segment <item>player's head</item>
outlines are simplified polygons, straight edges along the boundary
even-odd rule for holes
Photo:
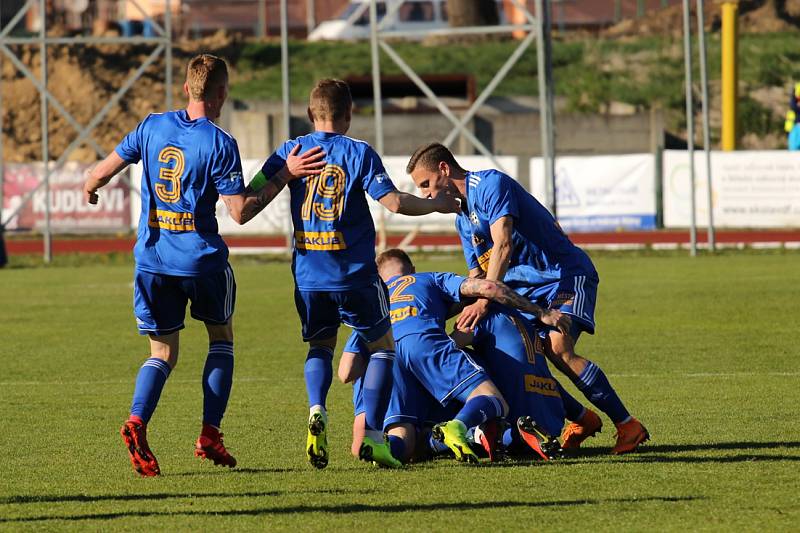
[[[465,172],[456,161],[451,151],[441,143],[433,142],[418,147],[412,155],[407,165],[406,172],[411,175],[412,179],[421,192],[423,196],[435,198],[441,191],[447,191],[458,196],[458,191],[452,180],[461,178]]]
[[[341,80],[328,78],[319,80],[311,91],[309,99],[308,114],[310,120],[314,123],[331,123],[346,130],[350,125],[352,109],[352,97],[348,84]]]
[[[226,62],[218,57],[208,54],[201,54],[192,58],[188,63],[186,79],[184,86],[184,91],[191,103],[201,102],[205,104],[206,116],[212,120],[218,118],[228,93],[228,72]]]
[[[384,251],[376,257],[376,261],[380,277],[385,281],[397,275],[406,275],[415,273],[415,268],[413,263],[407,253],[400,249],[395,248]]]

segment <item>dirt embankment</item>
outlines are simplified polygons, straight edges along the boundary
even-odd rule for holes
[[[53,95],[81,126],[87,125],[97,112],[101,110],[154,50],[154,46],[105,45],[101,46],[50,46],[47,53],[48,73],[48,87]],[[0,54],[2,81],[3,157],[5,161],[18,162],[40,161],[42,157],[42,142],[40,96],[33,83],[4,56]],[[166,88],[164,81],[164,57],[162,53],[118,103],[113,106],[91,136],[105,151],[109,151],[149,113],[165,110]],[[221,35],[200,41],[176,46],[173,50],[174,80],[173,107],[178,108],[184,104],[182,91],[183,71],[187,59],[198,52],[212,52],[227,58],[235,58],[238,44],[233,38]],[[79,133],[53,105],[48,105],[49,126],[48,130],[50,157],[57,160]],[[11,49],[38,79],[41,71],[41,56],[38,46],[15,46]],[[94,149],[84,142],[68,159],[89,162],[97,159]]]

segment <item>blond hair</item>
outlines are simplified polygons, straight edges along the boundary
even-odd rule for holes
[[[214,92],[218,87],[226,85],[228,81],[228,72],[226,62],[220,58],[210,54],[201,54],[192,58],[188,63],[186,80],[190,99],[194,101],[203,101],[212,96]]]
[[[309,108],[315,120],[330,121],[335,121],[343,119],[351,112],[352,104],[352,97],[349,87],[346,82],[338,79],[322,79],[315,85],[310,94],[309,101]]]

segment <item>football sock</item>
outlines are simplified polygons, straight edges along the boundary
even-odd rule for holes
[[[504,431],[502,438],[502,442],[503,446],[507,451],[512,452],[517,451],[521,443],[521,438],[516,428],[510,427]]]
[[[152,357],[146,360],[140,369],[137,375],[130,414],[140,418],[144,424],[148,423],[156,407],[165,383],[171,371],[169,364],[165,360]]]
[[[589,360],[588,363],[578,377],[577,386],[590,402],[596,406],[606,414],[616,424],[623,422],[630,417],[628,412],[602,370],[596,365]]]
[[[394,435],[389,435],[388,439],[392,456],[396,459],[400,461],[405,461],[405,449],[406,451],[405,441],[401,437]]]
[[[363,379],[363,400],[365,409],[367,436],[371,435],[370,431],[382,431],[384,419],[389,402],[393,383],[393,375],[392,371],[395,357],[395,351],[384,350],[372,353]]]
[[[585,407],[562,387],[560,383],[558,383],[558,389],[561,396],[565,411],[565,415],[566,419],[572,422],[578,421],[582,417],[585,412]]]
[[[309,406],[313,406],[318,405],[324,408],[326,404],[326,398],[332,382],[332,368],[333,352],[329,347],[316,346],[310,347],[308,353],[304,368],[304,373],[309,404]]]
[[[203,390],[204,394],[203,409],[203,423],[219,428],[226,409],[231,390],[234,365],[234,357],[233,342],[223,341],[214,341],[209,344],[209,349],[203,373]]]
[[[455,419],[460,420],[467,427],[474,427],[490,419],[503,416],[503,408],[499,399],[496,396],[482,395],[469,399],[455,417]]]

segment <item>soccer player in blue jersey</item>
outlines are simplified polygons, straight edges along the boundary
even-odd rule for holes
[[[608,415],[617,427],[617,441],[611,453],[618,454],[631,452],[650,437],[646,428],[628,412],[603,372],[597,365],[575,353],[575,345],[582,331],[594,334],[594,308],[599,277],[588,255],[573,244],[561,230],[555,219],[540,203],[512,178],[496,170],[468,172],[459,165],[450,151],[440,143],[431,143],[419,147],[412,156],[406,169],[424,195],[435,198],[441,194],[457,196],[461,201],[462,208],[457,227],[464,243],[471,276],[482,276],[488,279],[503,280],[521,294],[545,307],[556,308],[572,316],[572,330],[566,333],[552,330],[550,337],[554,364],[569,377],[591,402]],[[574,422],[567,427],[562,436],[565,448],[578,447],[583,440],[599,431],[603,424],[597,414],[587,408],[581,412],[568,415]],[[488,311],[488,301],[480,300],[465,309],[458,321],[459,326],[474,328]]]
[[[303,340],[309,344],[304,370],[309,403],[309,413],[306,449],[309,462],[319,469],[328,464],[326,398],[332,379],[332,361],[338,327],[343,322],[356,330],[369,347],[370,355],[364,377],[364,400],[366,419],[366,432],[361,449],[361,458],[391,467],[401,466],[391,455],[382,430],[383,421],[391,390],[393,365],[395,354],[389,319],[388,296],[375,267],[375,230],[366,199],[367,194],[392,212],[408,215],[422,215],[434,212],[455,213],[459,209],[455,199],[442,195],[434,200],[420,198],[397,190],[389,178],[378,155],[367,143],[346,136],[351,120],[352,100],[349,88],[342,80],[322,79],[312,89],[309,100],[308,115],[314,126],[314,133],[287,141],[270,156],[249,187],[257,191],[265,179],[283,166],[288,155],[299,146],[305,151],[318,146],[324,150],[326,165],[321,173],[290,182],[291,210],[294,229],[294,249],[292,267],[295,280],[295,301],[301,322]]]
[[[501,282],[464,277],[449,273],[417,273],[408,255],[396,248],[382,253],[377,259],[380,276],[386,282],[390,295],[391,319],[398,356],[400,378],[396,384],[385,421],[394,457],[407,459],[412,455],[419,430],[432,408],[449,407],[454,401],[463,405],[452,420],[433,426],[433,437],[451,449],[459,461],[476,462],[477,457],[469,446],[466,434],[468,428],[477,426],[492,419],[505,417],[509,408],[500,392],[483,369],[446,334],[445,323],[451,306],[465,298],[485,298],[534,315],[546,324],[567,332],[571,320],[559,311],[544,309],[517,294]]]
[[[138,372],[130,415],[121,430],[134,469],[143,476],[160,475],[159,465],[147,442],[146,429],[167,379],[178,361],[179,331],[184,328],[185,305],[191,301],[191,316],[205,323],[209,339],[209,348],[202,380],[204,393],[202,430],[196,443],[195,456],[212,460],[214,464],[235,467],[237,461],[226,449],[219,429],[231,389],[234,361],[232,318],[236,292],[234,276],[228,261],[228,249],[218,232],[215,209],[218,198],[223,198],[233,219],[242,224],[256,215],[276,194],[276,186],[265,187],[261,193],[246,196],[237,144],[231,136],[214,124],[227,97],[228,74],[225,62],[215,56],[204,54],[190,59],[184,91],[190,100],[185,110],[150,115],[128,134],[110,155],[91,170],[84,185],[85,200],[93,205],[99,201],[97,191],[130,164],[142,161],[141,214],[135,248],[134,300],[135,314],[140,334],[150,336],[150,356]],[[285,183],[294,175],[305,174],[319,168],[319,149],[300,156],[292,154],[284,168],[275,170],[275,179]]]

